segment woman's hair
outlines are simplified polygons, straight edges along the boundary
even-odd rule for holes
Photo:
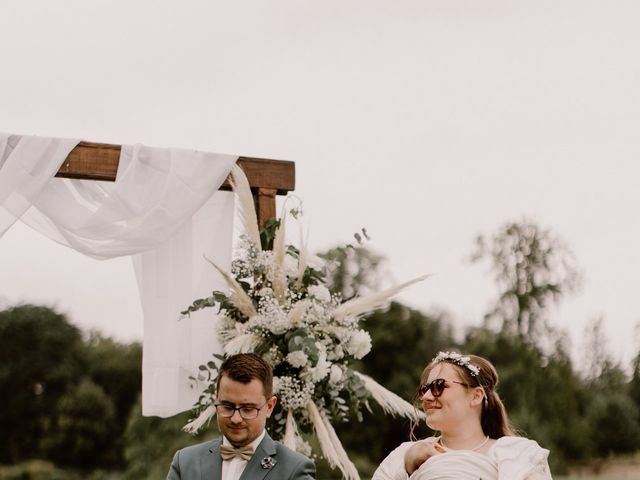
[[[480,422],[484,434],[493,439],[497,439],[507,435],[511,436],[516,435],[510,424],[506,410],[496,390],[499,380],[497,372],[491,362],[484,358],[474,355],[464,355],[448,352],[440,352],[424,369],[421,376],[421,383],[426,383],[429,374],[439,363],[446,362],[456,368],[463,382],[472,387],[479,386],[483,388],[485,395],[482,406]],[[411,434],[412,438],[415,425],[412,425]]]

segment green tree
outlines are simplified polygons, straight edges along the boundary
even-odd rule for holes
[[[84,367],[82,336],[78,328],[70,324],[64,316],[46,307],[31,305],[22,305],[0,311],[0,397],[2,401],[0,414],[0,462],[13,463],[39,455],[39,442],[45,432],[45,427],[55,415],[55,409],[60,399],[81,374]]]
[[[473,262],[488,260],[499,290],[499,297],[494,307],[484,318],[489,324],[536,342],[548,330],[548,307],[564,295],[574,290],[578,284],[579,276],[574,256],[565,243],[551,232],[530,221],[507,222],[492,238],[477,236],[475,249],[471,258]]]
[[[83,379],[76,388],[70,390],[60,398],[56,406],[56,413],[49,432],[43,440],[43,450],[59,465],[76,467],[86,469],[91,469],[98,465],[110,465],[114,463],[114,451],[111,447],[118,432],[113,428],[116,417],[114,404],[101,387],[97,385],[88,379]]]
[[[639,353],[632,359],[631,370],[631,378],[629,384],[629,393],[630,397],[638,409],[640,410],[640,345],[638,344],[640,339],[640,323],[637,323],[635,327],[636,351]]]
[[[634,400],[634,377],[629,381],[621,365],[613,360],[607,350],[607,339],[603,331],[604,318],[600,317],[590,322],[585,333],[586,354],[584,362],[585,368],[585,389],[589,392],[587,412],[587,417],[593,431],[593,447],[592,454],[596,457],[604,457],[613,453],[628,453],[640,449],[640,410],[638,404]]]
[[[357,295],[362,295],[378,289],[382,282],[382,274],[381,270],[385,263],[384,257],[361,245],[356,246],[349,245],[345,246],[338,246],[318,255],[327,261],[327,281],[332,291],[341,294],[344,299],[348,299]]]
[[[632,362],[632,374],[631,379],[629,385],[629,394],[636,407],[640,409],[640,350],[639,348],[638,353]]]
[[[593,429],[594,455],[601,458],[613,454],[631,453],[640,449],[640,412],[632,400],[624,391],[610,391],[606,396],[602,395],[594,396],[588,409],[587,418]]]
[[[142,351],[140,343],[135,342],[126,344],[107,338],[96,332],[91,332],[86,343],[87,368],[86,373],[94,383],[100,386],[112,402],[115,408],[115,415],[110,425],[113,432],[112,441],[108,447],[111,452],[108,457],[112,460],[112,466],[124,468],[124,434],[130,414],[141,391],[141,373]]]

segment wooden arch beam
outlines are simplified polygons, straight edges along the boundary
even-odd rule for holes
[[[238,164],[245,173],[251,187],[256,205],[256,210],[260,227],[264,226],[266,220],[276,216],[276,195],[284,195],[295,189],[295,163],[290,161],[275,160],[249,157],[239,157]],[[55,177],[107,181],[115,181],[121,149],[120,145],[80,142],[70,153]],[[231,190],[230,185],[227,178],[220,189]]]

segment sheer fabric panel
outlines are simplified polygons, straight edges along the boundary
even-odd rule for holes
[[[53,240],[91,257],[101,259],[132,255],[144,314],[143,407],[145,415],[169,416],[190,408],[199,393],[188,384],[188,377],[195,373],[207,355],[220,350],[214,331],[212,312],[200,312],[189,319],[178,322],[179,312],[197,298],[224,287],[203,258],[204,253],[226,269],[230,266],[233,217],[233,194],[217,191],[238,157],[180,149],[167,149],[142,146],[123,146],[115,182],[107,182],[53,178],[79,140],[0,134],[0,237],[19,219]]]

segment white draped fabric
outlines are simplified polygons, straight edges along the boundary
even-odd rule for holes
[[[202,259],[205,254],[227,269],[230,263],[233,219],[233,195],[218,190],[238,157],[177,149],[164,149],[141,146],[123,146],[115,182],[104,182],[53,178],[70,151],[77,145],[79,140],[0,134],[0,237],[19,219],[55,241],[95,258],[105,259],[132,254],[144,314],[143,411],[145,415],[169,416],[190,408],[199,394],[188,379],[213,351],[220,351],[213,329],[211,312],[201,312],[178,322],[179,314],[190,302],[225,286]]]

